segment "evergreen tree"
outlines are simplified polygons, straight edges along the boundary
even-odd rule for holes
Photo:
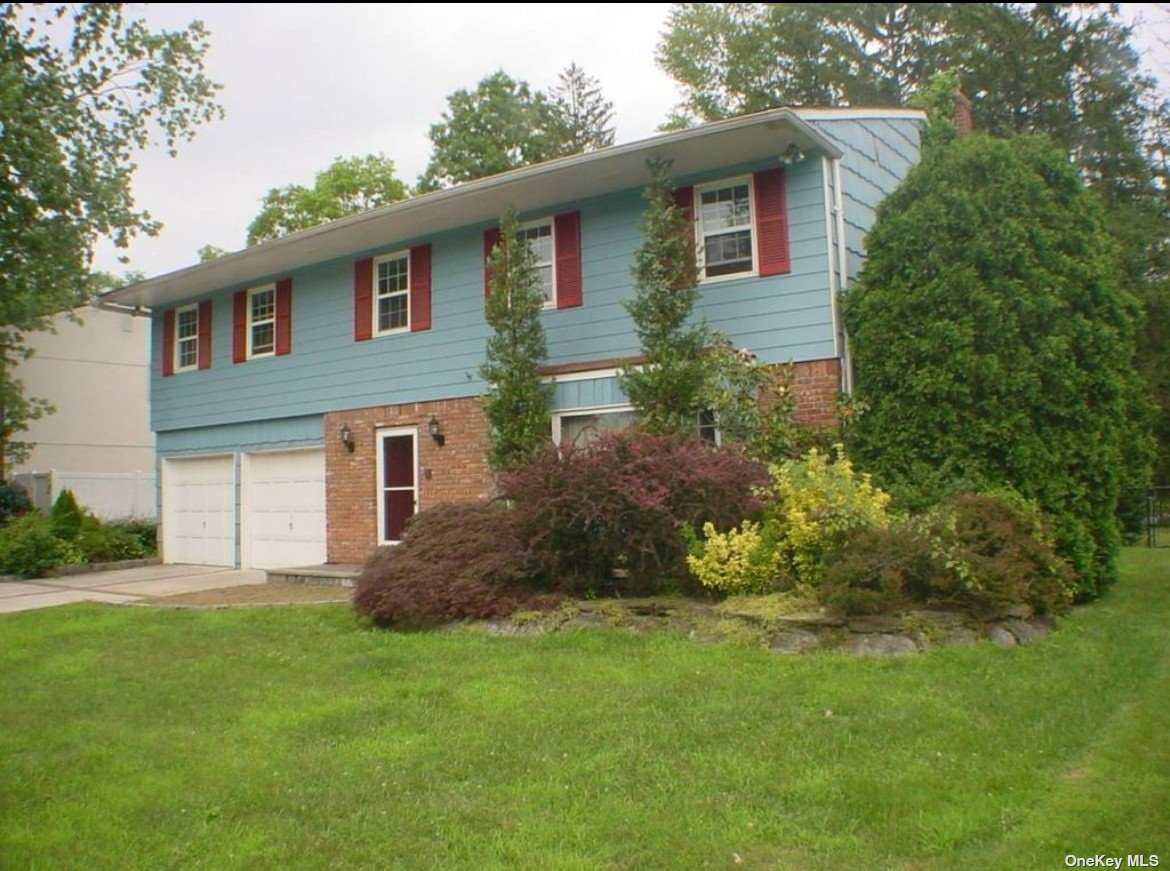
[[[550,96],[560,115],[559,136],[571,154],[587,152],[612,145],[614,141],[613,114],[613,103],[605,99],[597,79],[589,75],[574,62],[559,74],[558,84],[551,89]]]
[[[867,243],[869,258],[844,307],[856,372],[856,398],[869,408],[847,430],[851,454],[908,503],[930,503],[953,489],[1009,487],[1034,500],[1053,518],[1057,547],[1081,574],[1081,596],[1091,598],[1114,579],[1119,536],[1115,518],[1127,451],[1136,438],[1127,412],[1139,389],[1132,363],[1137,306],[1122,287],[1115,248],[1104,229],[1101,210],[1063,154],[1040,136],[998,140],[978,134],[930,149],[879,211]]]
[[[500,239],[489,256],[489,294],[486,303],[486,318],[492,332],[487,341],[485,362],[479,370],[490,389],[483,402],[489,428],[490,445],[487,459],[494,470],[508,470],[523,465],[550,436],[551,386],[542,382],[538,369],[547,357],[546,338],[540,315],[545,301],[531,250],[526,240],[520,237],[515,213],[509,209],[500,219]]]
[[[643,194],[648,203],[642,222],[643,241],[636,250],[633,271],[635,296],[624,303],[640,342],[644,362],[641,366],[625,368],[619,375],[619,383],[638,412],[641,426],[652,433],[694,433],[698,413],[704,410],[710,391],[710,368],[703,355],[711,336],[705,324],[690,321],[698,294],[698,277],[692,224],[674,202],[669,160],[649,160],[650,181]]]

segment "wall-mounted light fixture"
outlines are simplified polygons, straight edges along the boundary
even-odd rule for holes
[[[445,443],[445,435],[442,433],[440,424],[436,417],[432,416],[429,420],[427,425],[428,433],[436,445],[443,447]]]
[[[353,452],[355,448],[355,443],[352,431],[347,424],[343,424],[339,432],[339,437],[341,442],[349,452]]]
[[[796,142],[791,142],[780,156],[780,161],[785,165],[792,165],[801,161],[805,158],[805,154]]]

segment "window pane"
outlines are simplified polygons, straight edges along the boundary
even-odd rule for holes
[[[177,337],[180,339],[195,337],[197,333],[198,319],[198,309],[187,309],[189,310],[180,311],[177,316]]]
[[[750,202],[747,184],[714,190],[701,192],[701,218],[705,232],[710,232],[746,226],[750,226]]]
[[[376,291],[378,295],[405,291],[408,287],[408,258],[403,257],[390,260],[381,261],[377,263]]]
[[[271,321],[264,324],[259,324],[252,327],[252,346],[251,351],[253,355],[268,353],[274,351],[274,325]]]
[[[752,270],[752,242],[750,230],[731,233],[704,237],[704,257],[706,265],[706,274],[710,276],[730,274]]]
[[[414,442],[411,435],[390,436],[383,439],[383,461],[384,487],[413,487],[415,478],[414,469]]]
[[[196,339],[184,339],[179,341],[178,368],[184,368],[197,365],[198,359],[198,343]]]
[[[541,290],[546,301],[551,301],[553,297],[553,270],[551,265],[545,265],[537,268],[537,273]]]
[[[413,490],[389,490],[384,492],[384,520],[383,541],[400,541],[403,536],[403,531],[406,523],[414,513],[414,495]]]
[[[378,301],[378,330],[383,331],[408,327],[408,294],[402,293],[391,296],[380,297]]]
[[[636,413],[632,411],[621,411],[619,412],[602,412],[574,415],[564,415],[560,417],[562,443],[581,445],[588,444],[603,432],[608,432],[624,430],[636,421]]]
[[[273,289],[251,294],[251,317],[253,322],[255,322],[274,319],[275,313],[275,294]]]

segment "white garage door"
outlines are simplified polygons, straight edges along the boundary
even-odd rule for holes
[[[164,460],[162,470],[163,555],[165,562],[229,566],[235,565],[235,494],[234,461],[232,456]]]
[[[271,568],[314,565],[326,562],[325,465],[324,450],[309,450],[250,454],[245,457],[243,506],[244,510],[244,564],[253,568]]]

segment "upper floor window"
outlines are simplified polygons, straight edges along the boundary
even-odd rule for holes
[[[274,284],[248,290],[248,322],[247,329],[249,358],[269,355],[275,353],[276,317],[276,289]]]
[[[410,324],[409,310],[410,284],[410,259],[409,252],[400,252],[374,259],[374,319],[377,333],[386,333],[409,329]]]
[[[174,370],[179,371],[197,368],[199,360],[199,309],[197,305],[190,305],[177,310],[175,316],[174,353],[175,353]]]
[[[525,240],[533,254],[535,267],[539,282],[545,301],[546,308],[555,306],[556,297],[554,264],[555,260],[555,248],[552,218],[523,225],[518,230],[519,237]]]
[[[748,178],[697,187],[699,236],[701,245],[701,277],[707,279],[754,272],[753,214],[752,186]]]

